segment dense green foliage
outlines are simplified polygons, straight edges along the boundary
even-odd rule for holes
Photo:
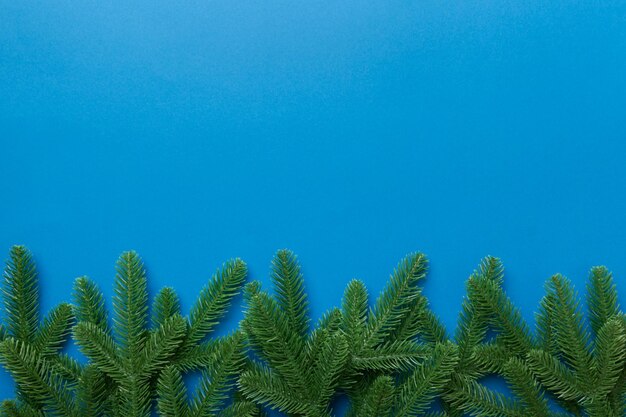
[[[549,280],[537,316],[534,332],[503,290],[504,270],[498,258],[486,257],[467,281],[467,291],[455,333],[451,336],[430,309],[419,285],[427,273],[426,256],[416,252],[401,260],[380,296],[370,306],[370,297],[362,281],[354,280],[347,285],[340,308],[329,310],[314,326],[311,322],[303,275],[295,254],[281,249],[272,261],[271,278],[275,291],[266,292],[257,281],[246,284],[246,265],[239,259],[227,262],[214,274],[187,315],[183,315],[177,295],[170,287],[157,292],[150,308],[147,279],[141,259],[135,252],[122,253],[117,264],[111,313],[107,311],[105,299],[95,283],[83,276],[75,281],[73,303],[62,303],[40,319],[37,270],[29,252],[20,245],[11,249],[3,281],[4,321],[0,326],[0,361],[16,381],[16,397],[0,405],[0,416],[147,417],[156,412],[164,417],[263,416],[269,408],[290,416],[313,417],[333,416],[333,400],[344,395],[349,401],[348,417],[434,416],[439,417],[484,416],[489,417],[556,416],[622,417],[626,415],[626,317],[617,303],[617,290],[609,271],[599,266],[591,270],[586,300],[587,318],[569,281],[558,274]],[[246,308],[240,328],[221,338],[211,335],[236,295],[242,291]],[[504,379],[512,393],[507,395],[489,388],[483,380],[494,376]],[[79,362],[62,351],[70,337],[88,360]],[[184,377],[191,372],[200,376],[195,392],[188,393]]]

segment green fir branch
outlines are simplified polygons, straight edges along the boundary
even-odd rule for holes
[[[270,275],[275,291],[272,296],[256,281],[245,286],[246,311],[240,329],[226,336],[209,338],[245,282],[246,266],[240,259],[225,263],[202,290],[187,316],[182,315],[180,301],[173,288],[165,287],[157,293],[149,310],[147,277],[141,260],[135,252],[124,252],[117,263],[111,323],[103,295],[94,282],[82,276],[74,284],[74,304],[60,303],[40,322],[38,284],[32,256],[23,246],[12,247],[1,287],[6,321],[0,324],[0,361],[16,382],[16,399],[0,402],[0,416],[149,417],[154,411],[165,417],[265,417],[264,408],[276,409],[292,417],[331,417],[333,400],[344,393],[350,399],[349,417],[460,417],[464,416],[509,417],[621,417],[626,414],[626,317],[618,305],[617,289],[610,272],[605,267],[592,268],[587,289],[588,321],[583,315],[578,296],[567,279],[557,274],[549,280],[536,317],[536,331],[532,332],[504,290],[504,273],[500,260],[487,256],[466,282],[467,293],[452,341],[418,286],[425,275],[428,263],[422,253],[411,254],[401,261],[371,309],[366,287],[359,279],[348,282],[340,308],[329,309],[312,327],[302,271],[295,255],[287,250],[278,251],[272,263]],[[504,395],[480,383],[486,375],[503,376],[513,395]],[[62,350],[70,333],[88,362],[81,363]],[[188,371],[201,371],[200,383],[194,393],[188,393],[185,380]],[[548,401],[551,396],[565,412],[555,411]],[[442,411],[433,411],[432,404],[439,397]]]

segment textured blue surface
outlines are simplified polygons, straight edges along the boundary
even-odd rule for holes
[[[238,256],[248,261],[251,277],[267,282],[269,262],[275,250],[286,246],[298,253],[304,266],[314,317],[339,302],[347,280],[359,276],[376,296],[398,259],[416,249],[428,254],[432,265],[425,292],[449,329],[453,330],[464,292],[464,281],[485,254],[500,256],[506,265],[508,293],[530,321],[543,292],[543,282],[556,272],[568,274],[582,293],[590,266],[603,263],[614,271],[624,305],[626,290],[626,77],[626,11],[623,4],[555,1],[411,2],[266,1],[118,2],[0,2],[0,247],[5,254],[12,243],[26,244],[34,253],[41,272],[44,310],[69,298],[73,278],[85,274],[98,281],[110,297],[115,259],[122,250],[138,249],[149,269],[151,290],[173,284],[188,308],[213,271],[226,259]],[[0,371],[0,398],[12,395],[10,378]],[[221,331],[235,327],[241,315],[234,313]]]

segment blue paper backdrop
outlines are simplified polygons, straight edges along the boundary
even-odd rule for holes
[[[615,273],[623,304],[626,291],[626,122],[626,9],[617,2],[471,1],[300,2],[271,0],[265,1],[116,2],[112,1],[0,2],[0,247],[5,255],[12,244],[23,243],[33,251],[41,272],[43,311],[69,297],[73,279],[88,274],[111,295],[115,259],[122,250],[138,249],[149,269],[151,290],[173,284],[187,308],[215,269],[226,259],[238,256],[248,261],[251,277],[267,282],[269,261],[276,249],[287,247],[298,253],[304,266],[314,318],[340,301],[344,285],[353,277],[364,279],[373,295],[378,295],[396,262],[409,251],[424,251],[433,265],[425,287],[433,308],[452,331],[464,293],[464,281],[485,254],[501,256],[507,268],[506,288],[529,321],[543,293],[543,282],[556,272],[566,273],[583,292],[589,267],[606,263]],[[0,371],[0,398],[12,395],[11,381]],[[234,313],[221,331],[234,328],[242,315]]]

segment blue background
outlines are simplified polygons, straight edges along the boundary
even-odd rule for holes
[[[34,253],[41,273],[43,311],[69,297],[73,278],[85,274],[99,282],[110,298],[116,257],[124,250],[136,248],[146,261],[152,291],[168,284],[177,287],[186,310],[214,270],[228,258],[240,256],[249,263],[250,277],[266,282],[271,257],[278,248],[293,248],[303,263],[314,318],[340,301],[344,286],[354,276],[364,280],[375,297],[398,260],[410,251],[423,250],[432,262],[425,288],[435,311],[453,331],[464,292],[464,281],[485,254],[501,256],[507,269],[506,288],[529,322],[543,293],[543,284],[554,272],[564,272],[582,293],[590,266],[603,263],[614,271],[624,305],[626,286],[626,122],[626,8],[617,2],[469,1],[298,2],[271,0],[266,1],[114,2],[84,1],[0,2],[0,246],[6,255],[11,244],[26,244]],[[12,395],[10,380],[4,371],[0,372],[0,398]],[[221,331],[235,327],[241,315],[235,312]]]

